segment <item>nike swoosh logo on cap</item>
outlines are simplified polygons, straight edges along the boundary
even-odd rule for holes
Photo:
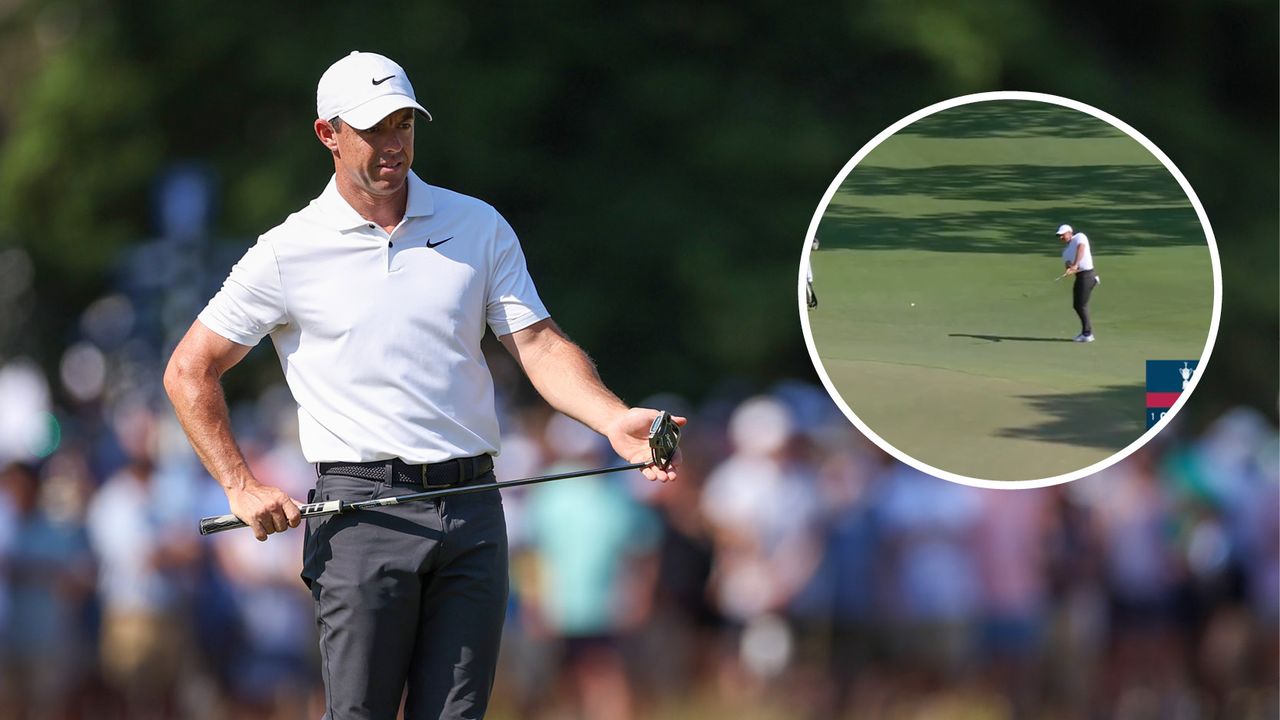
[[[433,243],[430,239],[427,240],[426,245],[427,248],[434,248],[447,242],[455,236],[451,236],[447,238],[438,242]]]
[[[373,85],[379,85],[388,80],[392,79],[396,75],[387,76],[387,77],[380,80],[376,79],[371,79]]]

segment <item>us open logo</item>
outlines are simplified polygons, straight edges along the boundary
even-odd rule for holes
[[[1154,427],[1169,412],[1183,392],[1189,388],[1198,364],[1198,360],[1146,360],[1146,429]]]

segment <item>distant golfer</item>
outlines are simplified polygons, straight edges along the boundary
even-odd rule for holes
[[[1095,270],[1088,237],[1083,233],[1075,232],[1070,225],[1064,224],[1057,229],[1057,235],[1066,246],[1062,255],[1066,269],[1065,274],[1075,275],[1073,291],[1073,307],[1080,319],[1082,328],[1081,333],[1074,338],[1074,342],[1093,342],[1094,338],[1088,307],[1090,297],[1094,289],[1100,282]]]
[[[814,281],[811,261],[807,261],[806,266],[806,270],[807,274],[806,279],[806,297],[807,307],[811,310],[817,307],[818,301],[813,284]]]

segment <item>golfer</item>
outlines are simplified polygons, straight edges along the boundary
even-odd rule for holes
[[[818,304],[818,299],[813,284],[814,280],[811,262],[811,260],[806,260],[806,302],[808,309],[812,310],[816,308]]]
[[[302,452],[318,469],[311,500],[355,501],[492,480],[492,456],[500,450],[493,383],[480,346],[487,325],[551,405],[607,437],[620,457],[633,462],[651,458],[646,434],[657,411],[627,407],[602,384],[590,359],[557,328],[537,295],[515,233],[493,206],[427,183],[412,172],[417,114],[429,119],[401,66],[377,53],[354,52],[333,64],[319,80],[314,133],[333,159],[334,174],[318,197],[265,234],[248,250],[173,352],[164,383],[187,435],[210,474],[224,487],[231,511],[250,526],[259,540],[300,524],[297,501],[254,478],[231,432],[219,378],[264,337],[270,335],[296,403]],[[492,685],[508,591],[507,539],[501,497],[496,490],[374,511],[307,520],[303,576],[315,600],[328,720],[395,718],[403,695],[408,719],[483,717]],[[642,470],[650,480],[675,480],[676,471],[651,465]]]
[[[1084,233],[1074,231],[1070,225],[1064,224],[1057,229],[1057,234],[1065,246],[1062,256],[1065,264],[1065,274],[1074,275],[1073,298],[1073,307],[1081,322],[1081,333],[1072,339],[1076,342],[1093,342],[1095,338],[1093,332],[1088,307],[1089,300],[1094,289],[1100,282],[1094,267],[1089,239]]]

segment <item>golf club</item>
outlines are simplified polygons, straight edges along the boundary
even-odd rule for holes
[[[1037,284],[1035,289],[1022,292],[1022,297],[1026,298],[1030,297],[1034,294],[1039,295],[1043,294],[1049,289],[1045,286]],[[1063,274],[1056,277],[1053,281],[1054,284],[1070,274],[1065,272]]]
[[[652,464],[665,469],[670,467],[679,445],[680,428],[668,412],[662,411],[654,418],[649,431],[649,444],[652,456],[651,462],[638,462],[620,466],[583,470],[513,480],[439,489],[398,496],[349,503],[339,500],[298,505],[303,518],[325,516],[354,511],[387,507],[407,503],[572,478],[639,469]],[[205,535],[248,526],[233,513],[202,518],[199,522],[199,533]]]

